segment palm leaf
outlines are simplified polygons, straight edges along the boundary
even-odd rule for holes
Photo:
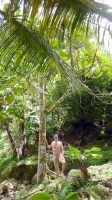
[[[38,71],[47,69],[52,64],[56,66],[59,70],[63,71],[65,75],[75,87],[79,86],[79,85],[83,87],[92,94],[94,95],[90,89],[86,86],[76,77],[72,74],[73,72],[70,66],[61,59],[55,51],[53,51],[47,40],[42,35],[38,29],[38,31],[34,31],[26,26],[22,23],[12,18],[13,19],[9,22],[12,24],[8,25],[8,21],[6,22],[1,31],[1,35],[5,34],[4,35],[4,41],[0,41],[0,55],[2,59],[7,60],[7,61],[4,66],[6,69],[13,59],[12,71],[17,69],[21,72],[32,71],[35,66],[37,73]],[[81,8],[79,14],[78,13],[76,18],[77,18],[76,22],[74,21],[75,17],[74,16],[73,22],[74,20],[73,29],[78,24],[80,24],[81,17],[85,15],[83,14],[85,13],[81,14]],[[6,20],[7,18],[7,14],[2,11],[0,11],[0,15],[1,13],[3,15]],[[66,10],[71,9],[71,4],[68,3],[69,5],[68,9],[66,6]],[[58,19],[54,11],[54,19]],[[49,9],[51,5],[47,5],[47,9]],[[72,8],[72,14],[76,13],[75,12]],[[53,10],[52,12],[53,6],[50,11],[52,15]],[[60,16],[60,20],[59,24],[61,24],[61,18]],[[16,57],[17,53],[19,56]],[[66,12],[62,15],[64,16]],[[59,15],[61,16],[61,12]],[[49,17],[49,12],[48,15]]]
[[[44,33],[49,31],[50,36],[56,34],[58,30],[62,31],[63,29],[63,35],[65,32],[67,28],[71,33],[80,28],[84,28],[84,27],[88,28],[88,24],[95,23],[100,23],[101,19],[106,19],[111,22],[112,22],[112,7],[109,6],[103,3],[96,2],[95,0],[69,0],[71,1],[65,0],[46,0],[42,1],[38,0],[26,0],[20,1],[22,0],[17,0],[16,3],[12,3],[13,8],[14,9],[10,11],[12,12],[17,11],[17,5],[22,5],[22,1],[24,6],[23,18],[28,18],[28,15],[32,23],[37,13],[41,14],[41,24],[40,28],[43,29]],[[110,29],[109,28],[110,24],[107,28],[105,22],[104,28]],[[38,12],[40,7],[41,12],[42,13]],[[10,16],[13,16],[11,12],[10,14]]]
[[[37,70],[38,73],[41,70],[47,69],[45,68],[50,66],[47,65],[50,63],[58,67],[58,69],[59,69],[64,72],[64,73],[73,84],[74,79],[73,74],[71,67],[66,64],[58,55],[55,51],[53,51],[47,40],[45,40],[43,36],[37,31],[36,32],[28,28],[21,23],[16,20],[13,19],[11,23],[12,23],[9,30],[6,24],[5,24],[2,30],[1,34],[5,34],[6,38],[2,41],[0,43],[0,55],[6,62],[4,63],[4,67],[7,68],[7,67],[12,60],[14,61],[12,71],[13,70],[15,71],[18,67],[21,72],[32,70],[35,66]],[[19,52],[19,56],[15,56],[18,54]]]
[[[0,41],[0,54],[1,60],[5,61],[4,64],[3,68],[5,69],[9,68],[10,65],[11,67],[10,71],[11,70],[12,72],[16,71],[20,74],[28,73],[34,71],[38,74],[40,72],[50,69],[52,69],[52,65],[60,71],[68,80],[72,85],[73,86],[78,90],[79,87],[82,87],[91,94],[95,96],[95,95],[85,84],[80,81],[80,79],[73,74],[73,68],[61,59],[55,51],[53,51],[50,45],[46,39],[42,36],[39,31],[36,31],[36,32],[22,24],[22,23],[14,19],[13,18],[10,25],[8,28],[7,22],[3,27],[1,33],[5,36],[3,41]],[[1,12],[2,15],[6,17],[6,14],[3,12]],[[13,60],[13,64],[11,64],[12,62]]]
[[[78,77],[74,76],[72,68],[65,62],[61,59],[55,51],[53,51],[49,43],[48,42],[39,31],[34,31],[26,26],[22,23],[21,22],[14,19],[12,19],[9,27],[7,22],[6,22],[2,29],[1,34],[2,35],[6,36],[3,41],[0,41],[0,55],[2,58],[1,60],[7,61],[4,65],[5,69],[13,60],[13,65],[11,66],[11,70],[13,71],[17,70],[22,74],[33,70],[34,69],[38,72],[43,70],[44,71],[51,67],[52,69],[52,65],[54,65],[62,72],[63,72],[68,79],[75,87],[75,88],[79,87],[83,87],[93,95],[95,94],[85,85],[85,84],[80,81]],[[7,14],[2,11],[0,11],[0,15],[1,13],[3,15],[6,20],[7,18]]]
[[[69,30],[71,34],[76,30],[83,29],[83,31],[86,26],[86,30],[91,24],[97,24],[99,23],[101,27],[101,19],[105,19],[104,18],[111,22],[112,22],[112,12],[108,12],[109,9],[112,10],[112,8],[106,5],[105,7],[104,4],[98,3],[94,1],[88,0],[70,0],[72,1],[64,0],[58,0],[56,1],[48,1],[44,1],[44,14],[42,17],[42,22],[44,32],[46,27],[47,27],[49,31],[50,36],[55,34],[57,33],[57,29],[59,30],[63,30],[64,33],[62,34],[65,34],[67,28]],[[110,24],[106,28],[107,24],[106,22],[104,23],[103,24],[105,29],[109,30]],[[49,5],[45,5],[48,3],[49,3]],[[97,28],[96,25],[95,28]]]

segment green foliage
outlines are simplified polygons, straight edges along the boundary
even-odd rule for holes
[[[86,154],[93,153],[97,153],[101,151],[101,149],[97,147],[92,147],[92,148],[88,150],[84,150],[85,155]]]
[[[102,194],[104,195],[100,194],[102,193],[99,194],[97,191],[97,184],[93,182],[88,180],[89,181],[86,181],[84,185],[76,191],[80,193],[81,193],[85,192],[83,193],[88,193],[90,195],[96,200],[96,199],[99,200],[103,200],[101,199],[107,200],[108,200],[108,199],[107,195]]]
[[[27,151],[30,155],[37,152],[37,144],[39,128],[39,115],[38,110],[39,106],[37,89],[38,81],[38,75],[41,71],[46,76],[45,91],[45,100],[46,110],[52,107],[52,106],[66,91],[71,81],[74,86],[74,88],[68,96],[47,118],[47,137],[51,136],[54,131],[60,128],[61,125],[83,121],[87,122],[89,121],[98,123],[103,120],[110,125],[112,124],[111,115],[112,117],[111,100],[112,78],[111,58],[108,54],[99,52],[98,47],[93,44],[92,40],[95,41],[95,35],[93,32],[87,39],[85,38],[82,30],[74,34],[70,44],[68,39],[70,35],[66,31],[67,37],[66,36],[63,42],[57,39],[64,34],[58,34],[49,41],[49,34],[47,34],[45,39],[43,31],[48,32],[43,29],[44,25],[48,26],[47,21],[43,25],[41,32],[39,30],[41,22],[40,18],[37,15],[37,20],[33,21],[35,15],[39,5],[36,4],[36,6],[32,5],[32,10],[26,14],[31,13],[30,20],[35,23],[30,26],[29,22],[21,21],[17,19],[17,17],[10,21],[13,25],[10,24],[10,29],[6,30],[8,26],[4,26],[1,33],[0,44],[2,44],[1,50],[0,71],[0,110],[1,119],[0,117],[1,127],[9,119],[11,120],[12,132],[17,145],[18,146],[20,142],[20,137],[18,128],[19,120],[19,116],[22,110],[24,110],[24,119],[25,131],[27,135]],[[85,156],[86,158],[85,162],[89,165],[99,164],[111,159],[112,154],[110,150],[108,150],[108,154],[103,150],[95,147],[91,149],[85,150],[83,154],[77,149],[69,145],[67,153],[65,154],[73,159],[79,159]],[[33,160],[29,158],[22,160],[18,162],[12,159],[10,150],[5,141],[5,146],[1,152],[1,160],[0,165],[2,170],[1,175],[3,177],[12,169],[14,165],[34,163],[36,159]],[[58,3],[56,7],[56,16],[53,8],[52,28],[50,34],[50,35],[54,37],[54,27],[65,27],[69,29],[66,25],[70,22],[64,12],[67,8],[71,12],[70,6],[73,5],[63,1],[65,3],[60,6],[64,8],[63,12],[57,12],[61,10]],[[89,11],[85,10],[85,5],[81,7],[73,7],[76,16],[70,30],[73,31],[75,27],[80,27],[81,23]],[[64,196],[69,187],[68,185],[62,189],[62,196]],[[16,15],[18,8],[16,3],[12,9]],[[6,157],[3,151],[6,148],[9,153]],[[47,9],[49,10],[53,5],[49,4]],[[9,8],[6,4],[4,11]],[[69,79],[65,80],[66,74]],[[26,6],[24,9],[31,9]],[[62,25],[61,21],[66,23]],[[6,19],[5,23],[9,23]],[[62,17],[64,13],[65,18]],[[88,89],[89,86],[92,90]],[[13,10],[15,6],[17,8]],[[4,34],[2,37],[2,31]],[[101,133],[105,133],[102,130]]]
[[[12,19],[18,16],[18,13],[20,16],[20,9],[22,5],[24,7],[23,11],[21,11],[21,18],[24,23],[31,27],[40,29],[42,34],[47,34],[50,38],[55,36],[56,34],[59,39],[65,38],[68,32],[70,36],[72,33],[77,32],[79,33],[80,30],[83,30],[83,34],[87,34],[88,30],[90,30],[90,25],[92,26],[91,27],[95,28],[95,31],[99,33],[100,29],[100,19],[102,20],[104,17],[107,21],[104,26],[104,30],[102,35],[104,36],[106,27],[109,28],[112,16],[111,15],[111,8],[112,7],[107,4],[106,5],[100,2],[92,1],[93,5],[91,8],[91,0],[87,2],[78,1],[76,5],[75,6],[75,1],[71,1],[69,2],[66,0],[62,3],[62,2],[47,1],[49,2],[43,1],[44,2],[38,1],[33,2],[31,1],[28,5],[26,1],[20,2],[22,1],[18,0],[17,2],[11,4],[9,8],[11,13],[9,13],[8,18],[10,17],[12,22]],[[40,20],[38,24],[34,24],[36,17],[40,14],[40,10],[43,5],[43,12],[41,15]],[[95,19],[96,23],[95,27],[90,24],[92,23],[93,25]],[[28,22],[24,19],[29,19],[29,21]],[[3,15],[3,13],[1,10],[1,14]],[[108,10],[110,10],[109,14]],[[90,18],[90,23],[89,21]]]
[[[91,149],[89,150],[91,153],[88,152],[89,153],[84,153],[84,156],[86,156],[86,160],[84,161],[88,164],[86,165],[98,165],[106,163],[106,162],[111,160],[112,156],[112,153],[111,148],[103,148],[99,150],[101,151],[97,150],[99,151],[93,151],[93,149],[92,147],[92,153],[91,150]]]
[[[94,165],[99,163],[99,161],[100,163],[103,157],[101,153],[101,149],[97,147],[93,147],[90,149],[84,150],[84,155],[83,153],[84,157],[85,155],[86,161],[89,165],[90,162],[90,165]]]
[[[37,155],[34,155],[29,157],[23,158],[19,160],[14,158],[13,156],[12,158],[12,153],[9,141],[8,142],[8,137],[6,132],[0,132],[0,159],[1,157],[0,162],[0,172],[1,170],[0,182],[4,180],[5,179],[7,179],[10,173],[14,168],[22,165],[27,165],[29,166],[34,165],[34,167],[37,163]]]
[[[65,154],[73,159],[80,159],[81,153],[79,149],[78,151],[78,149],[74,147],[69,144],[68,147],[68,151],[65,152]]]
[[[69,95],[60,106],[49,115],[47,119],[47,136],[49,136],[63,124],[71,122],[85,121],[98,122],[104,120],[108,125],[112,125],[111,115],[112,117],[111,101],[112,79],[111,57],[107,54],[99,52],[97,47],[83,37],[85,29],[85,19],[92,19],[86,21],[94,20],[94,13],[97,13],[96,17],[98,21],[102,19],[97,15],[100,10],[106,18],[110,19],[110,13],[107,12],[108,6],[104,9],[103,5],[95,2],[93,4],[93,9],[91,6],[91,2],[86,4],[81,1],[77,2],[77,6],[71,1],[66,0],[66,1],[56,3],[53,1],[46,1],[45,5],[42,1],[31,1],[26,5],[27,1],[24,1],[23,9],[23,13],[21,15],[21,20],[23,15],[25,19],[21,21],[16,15],[20,15],[19,5],[20,1],[10,5],[10,12],[7,4],[4,8],[4,11],[7,11],[8,21],[4,17],[6,25],[2,27],[0,42],[1,57],[0,64],[0,110],[1,119],[0,117],[1,127],[9,119],[13,128],[12,133],[18,147],[20,142],[20,137],[18,127],[21,111],[24,110],[24,121],[25,131],[27,135],[27,147],[30,155],[35,153],[37,149],[36,143],[38,139],[39,125],[39,115],[38,110],[39,106],[37,89],[38,81],[37,82],[38,75],[41,71],[46,76],[45,97],[46,110],[50,108],[66,91],[69,84],[72,83],[75,89],[71,91]],[[7,137],[1,134],[0,158],[1,157],[0,163],[1,177],[0,181],[8,176],[8,174],[15,166],[37,164],[37,157],[35,156],[25,158],[18,161],[11,156],[11,149],[7,141]],[[79,160],[85,157],[84,161],[89,165],[93,165],[103,163],[112,157],[112,152],[110,149],[106,150],[95,147],[85,150],[83,153],[69,144],[67,153],[65,154],[74,160]],[[50,192],[56,194],[60,200],[64,199],[69,200],[76,199],[76,200],[80,199],[78,193],[74,192],[72,186],[63,182],[60,193],[56,188]],[[43,192],[32,195],[30,199],[34,200],[38,199],[43,200],[53,198],[48,194]],[[88,190],[96,199],[100,199],[95,193],[95,195],[90,191],[95,188],[91,186],[89,191],[89,185],[87,189],[85,186],[84,190]],[[37,13],[42,4],[45,9],[42,10],[44,14],[38,17]],[[70,39],[70,34],[74,32],[78,27],[78,34],[72,36],[76,39],[74,40]],[[65,31],[67,36],[61,43],[58,39],[65,35]],[[95,40],[95,34],[92,33],[90,40]],[[25,191],[21,191],[20,196],[23,196]],[[24,20],[29,18],[29,23]],[[49,41],[49,38],[53,38],[54,39]],[[10,29],[8,23],[10,20]],[[8,17],[9,12],[12,14]],[[35,16],[38,18],[34,21]],[[71,40],[72,45],[68,41]],[[64,77],[68,77],[67,81]],[[99,4],[100,9],[97,9]],[[89,86],[92,90],[88,89]],[[102,130],[101,133],[105,134]]]
[[[83,192],[86,193],[86,192],[90,195],[92,195],[95,199],[100,200],[101,200],[100,196],[96,193],[96,184],[91,181],[86,181],[86,183],[84,184],[85,185],[78,189],[78,192],[83,193]]]
[[[78,193],[71,192],[71,194],[70,192],[68,196],[67,194],[67,198],[66,196],[65,200],[81,200],[81,199],[78,194]]]
[[[23,189],[19,191],[16,196],[15,200],[20,200],[22,198],[24,198],[22,197],[26,195],[26,191],[27,190]]]
[[[85,149],[84,152],[82,152],[78,149],[70,145],[68,145],[68,149],[69,150],[65,151],[65,155],[69,156],[69,158],[71,158],[73,160],[78,160],[83,159],[84,163],[85,163],[90,166],[91,165],[98,165],[103,164],[108,161],[111,160],[112,156],[112,153],[111,148],[107,148],[103,149],[102,147],[102,149],[97,147],[93,147],[90,149]]]
[[[71,183],[72,182],[69,182],[65,180],[63,180],[61,189],[60,193],[57,194],[60,200],[63,199],[67,198],[65,197],[68,196],[69,193],[73,191],[73,187]]]
[[[9,156],[6,152],[4,156],[3,154],[0,161],[0,169],[1,171],[0,182],[4,180],[5,179],[7,179],[12,170],[13,171],[17,166],[17,168],[22,165],[30,166],[34,166],[32,165],[36,166],[37,164],[37,157],[35,156],[31,157],[27,157],[24,159],[20,159],[22,160],[14,159],[11,155]],[[16,173],[14,174],[12,175],[15,176],[16,176],[17,173]]]
[[[42,192],[40,193],[38,193],[31,196],[30,200],[51,200],[51,196],[49,194]]]
[[[111,146],[110,148],[106,148],[102,149],[101,154],[102,152],[102,163],[104,163],[108,161],[111,161],[112,157],[112,153]]]
[[[111,91],[112,74],[111,63],[111,58],[109,54],[103,53],[98,51],[96,46],[90,41],[92,38],[95,39],[95,35],[92,33],[88,38],[82,37],[82,31],[81,31],[73,36],[76,38],[75,42],[73,38],[73,47],[81,43],[75,51],[72,49],[72,52],[75,65],[74,65],[72,73],[89,87],[90,87],[92,91],[88,90],[89,93],[86,92],[87,86],[86,89],[82,83],[82,88],[76,80],[74,80],[75,90],[72,90],[70,94],[59,107],[54,110],[47,118],[47,136],[51,135],[57,128],[66,123],[71,123],[80,122],[82,119],[86,122],[98,122],[104,120],[106,123],[111,125],[111,94],[109,94]],[[23,49],[21,49],[13,59],[14,64],[10,63],[8,70],[4,69],[5,61],[1,62],[1,68],[0,73],[2,78],[0,81],[1,88],[0,94],[1,116],[0,121],[2,125],[7,119],[7,117],[16,118],[18,119],[21,108],[24,108],[25,114],[25,127],[27,134],[27,138],[32,144],[37,142],[38,132],[38,119],[39,115],[38,110],[38,106],[37,77],[38,79],[36,63],[34,61],[34,72],[33,70],[31,61],[30,57],[26,58],[22,55]],[[60,74],[56,68],[56,65],[53,63],[48,71],[47,65],[45,71],[46,80],[46,84],[45,99],[46,109],[49,109],[65,92],[69,84],[69,80],[65,80],[65,74],[60,75]],[[71,63],[71,56],[69,52],[68,40],[60,41],[55,37],[50,41],[51,45],[56,51],[59,56],[67,62],[65,63]],[[19,61],[21,66],[18,70],[12,74],[13,67],[19,66]],[[92,92],[95,92],[96,94],[92,96]],[[36,61],[38,65],[38,59],[36,57]],[[15,46],[13,50],[15,52]],[[92,109],[95,112],[91,112]],[[30,62],[27,61],[30,59]],[[39,62],[41,62],[40,58]]]
[[[0,162],[0,169],[1,173],[0,174],[1,174],[0,178],[0,182],[5,178],[6,178],[8,173],[13,167],[14,166],[15,166],[16,161],[14,159],[13,157],[12,159],[11,152],[9,141],[8,141],[6,132],[1,132],[0,130],[0,159],[1,157]]]
[[[25,127],[27,134],[27,138],[29,145],[34,144],[34,141],[35,143],[37,139],[39,134],[39,116],[38,118],[36,110],[32,110],[32,111],[27,112],[25,116]]]

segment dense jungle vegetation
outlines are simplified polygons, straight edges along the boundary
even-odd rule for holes
[[[109,48],[111,49],[112,18],[112,6],[108,5],[106,1],[84,0],[41,0],[11,0],[7,3],[2,0],[3,9],[0,9],[0,199],[9,200],[13,199],[46,200],[112,200],[112,54]],[[49,144],[52,142],[54,133],[57,133],[64,146],[64,153],[66,161],[65,177],[54,178],[54,168],[51,151],[46,148],[46,138]]]

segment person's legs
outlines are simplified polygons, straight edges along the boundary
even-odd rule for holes
[[[58,157],[54,157],[53,159],[54,161],[54,165],[56,174],[56,178],[59,177],[59,158]]]
[[[59,158],[60,163],[61,161],[62,167],[62,175],[64,175],[64,172],[66,164],[64,156],[61,154]]]
[[[62,175],[64,175],[64,174],[66,163],[64,163],[66,162],[62,163]]]

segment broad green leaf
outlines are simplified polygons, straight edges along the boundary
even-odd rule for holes
[[[86,150],[83,152],[87,154],[88,153],[92,153],[97,152],[97,153],[101,151],[101,149],[97,147],[92,147],[91,149],[87,150]]]
[[[51,198],[49,194],[47,193],[41,192],[43,193],[39,193],[32,195],[30,199],[28,200],[51,200]]]
[[[102,158],[104,156],[97,154],[91,154],[91,155],[93,158],[98,160]]]
[[[80,150],[79,150],[71,145],[68,145],[68,148],[70,151],[80,155],[81,154]]]
[[[69,156],[70,156],[74,159],[79,159],[81,155],[80,149],[79,151],[77,148],[76,148],[70,145],[68,145],[68,151],[64,153]]]
[[[65,200],[81,200],[81,199],[78,194],[79,193],[75,193],[71,192],[66,198]]]

